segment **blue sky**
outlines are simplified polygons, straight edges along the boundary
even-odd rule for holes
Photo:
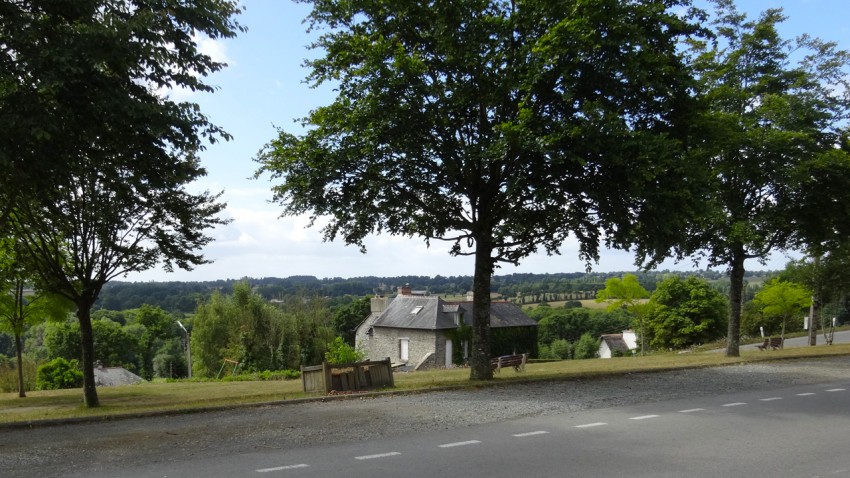
[[[129,275],[124,281],[197,281],[249,277],[285,277],[293,275],[313,275],[320,278],[329,277],[424,275],[472,275],[473,265],[471,258],[453,257],[448,254],[449,245],[433,241],[429,249],[421,239],[385,235],[370,237],[366,243],[368,254],[361,254],[356,247],[322,241],[318,228],[306,228],[306,218],[279,218],[280,208],[268,202],[271,197],[269,179],[250,180],[257,166],[253,159],[258,151],[276,135],[276,127],[296,134],[302,130],[295,120],[305,116],[311,109],[332,102],[333,92],[328,88],[312,89],[302,81],[308,72],[301,64],[312,53],[306,48],[311,39],[302,21],[309,11],[309,5],[282,0],[244,0],[245,11],[239,20],[249,30],[236,38],[223,41],[201,41],[203,50],[228,63],[228,67],[206,80],[219,89],[213,94],[173,93],[179,97],[198,103],[212,122],[223,127],[234,137],[232,141],[212,145],[200,155],[209,175],[195,187],[215,191],[224,190],[223,198],[228,204],[225,215],[234,221],[211,231],[215,241],[205,248],[204,255],[215,262],[189,271],[165,272],[159,269]],[[789,18],[781,27],[785,38],[807,33],[825,40],[836,41],[841,48],[850,49],[850,0],[738,0],[738,8],[752,17],[767,8],[782,7]],[[497,274],[520,272],[549,273],[584,271],[584,264],[577,258],[577,245],[568,240],[562,248],[560,256],[535,255],[525,259],[519,267],[505,266]],[[595,271],[634,270],[633,257],[626,251],[605,251]],[[774,255],[766,269],[781,269],[787,260],[782,253]],[[661,268],[692,269],[690,261],[681,264],[665,263]],[[762,269],[766,267],[753,262],[747,268]]]

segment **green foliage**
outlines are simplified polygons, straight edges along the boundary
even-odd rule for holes
[[[601,234],[607,235],[611,245],[623,247],[636,243],[639,257],[659,261],[682,233],[678,221],[689,211],[685,189],[689,168],[680,154],[679,127],[688,112],[690,78],[678,50],[679,40],[697,27],[670,11],[687,2],[676,0],[649,0],[641,2],[571,2],[569,6],[550,2],[461,1],[414,7],[391,0],[315,1],[306,23],[321,33],[313,45],[320,53],[308,62],[308,81],[317,86],[331,81],[338,95],[331,104],[315,108],[303,121],[307,132],[301,138],[283,131],[258,155],[259,176],[265,173],[283,181],[273,187],[274,200],[282,205],[284,214],[329,218],[323,236],[363,247],[364,238],[375,232],[452,240],[451,254],[474,255],[475,314],[471,363],[472,379],[492,378],[486,351],[497,353],[488,329],[490,280],[498,262],[517,263],[540,248],[555,252],[568,236],[578,239],[582,259],[598,259]]]
[[[694,277],[687,278],[671,277],[658,285],[650,300],[646,321],[649,342],[652,347],[664,349],[671,348],[677,349],[709,342],[722,337],[726,327],[726,319],[728,315],[728,302],[721,294],[710,286],[707,281]]]
[[[588,333],[584,333],[575,344],[573,349],[574,351],[574,359],[589,359],[597,357],[600,343],[600,339],[598,339]]]
[[[355,331],[358,325],[364,321],[369,315],[371,311],[371,296],[364,297],[355,299],[348,304],[338,307],[334,312],[332,321],[335,333],[351,346],[355,345]]]
[[[17,362],[12,358],[7,359],[0,355],[0,393],[20,392],[20,387]],[[24,384],[24,390],[27,391],[35,390],[37,369],[36,362],[25,357],[22,361]]]
[[[330,364],[344,364],[364,361],[365,353],[361,350],[356,349],[350,345],[341,337],[336,337],[333,342],[327,345],[327,350],[324,355],[325,357],[325,361]]]
[[[24,2],[5,2],[0,20],[0,37],[4,38],[0,61],[0,168],[5,172],[0,182],[0,221],[22,246],[44,289],[63,296],[75,304],[82,331],[81,358],[85,377],[84,398],[90,408],[99,405],[92,370],[94,358],[90,312],[103,285],[114,278],[162,264],[166,270],[185,269],[208,262],[198,251],[213,239],[205,231],[227,221],[218,217],[224,208],[217,193],[191,191],[186,187],[206,174],[197,157],[206,143],[230,138],[222,129],[210,123],[195,104],[178,102],[158,90],[186,88],[196,91],[214,91],[202,78],[224,67],[199,48],[198,38],[230,38],[243,28],[231,18],[241,11],[234,0],[201,0],[176,7],[142,0],[100,0],[58,3],[52,0],[35,0]]]
[[[592,310],[584,308],[565,309],[561,308],[552,308],[544,312],[537,309],[532,310],[530,316],[538,320],[538,339],[540,343],[549,344],[559,339],[564,339],[570,342],[578,341],[583,334],[588,333],[596,338],[605,333],[619,332],[625,329],[629,328],[632,317],[626,312],[620,309],[612,311]]]
[[[811,305],[812,292],[802,285],[778,279],[774,279],[765,284],[763,289],[757,293],[753,302],[760,310],[763,320],[759,325],[765,326],[765,333],[770,334],[778,333],[784,336],[788,322],[797,317],[804,315],[804,310]]]
[[[554,357],[562,359],[570,359],[572,355],[572,348],[570,344],[567,340],[563,339],[556,339],[551,344],[551,353]]]
[[[60,357],[52,360],[38,367],[36,381],[36,388],[39,390],[54,390],[80,387],[83,383],[83,374],[79,369],[79,364],[77,360],[66,360]]]
[[[209,301],[200,304],[193,321],[192,340],[193,376],[210,377],[216,376],[224,358],[240,361],[246,371],[291,369],[322,362],[328,344],[334,339],[330,312],[321,298],[299,296],[287,298],[282,304],[272,305],[253,292],[247,282],[235,284],[231,297],[215,292]]]
[[[780,9],[769,9],[756,19],[749,19],[737,10],[732,0],[718,0],[711,24],[718,40],[711,42],[691,42],[690,57],[699,82],[696,91],[703,106],[694,131],[696,136],[692,153],[705,170],[709,183],[703,196],[709,211],[696,226],[691,251],[703,250],[709,266],[726,266],[730,272],[730,313],[727,337],[727,356],[738,356],[745,259],[766,258],[774,249],[787,249],[801,244],[814,245],[833,239],[835,231],[847,230],[847,213],[831,204],[847,204],[849,191],[846,172],[850,169],[850,155],[835,146],[845,144],[846,122],[850,108],[845,96],[850,55],[845,51],[837,51],[835,45],[804,36],[792,41],[783,38],[778,31],[785,18]]]

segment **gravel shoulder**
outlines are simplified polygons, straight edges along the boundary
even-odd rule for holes
[[[146,463],[175,461],[187,457],[201,458],[273,449],[288,449],[463,427],[530,416],[561,414],[584,410],[703,396],[713,394],[847,380],[850,376],[850,356],[818,359],[802,359],[708,368],[633,374],[600,378],[499,385],[461,390],[363,396],[348,399],[279,404],[220,411],[23,429],[0,429],[0,475],[10,478],[36,475],[43,477],[81,475],[91,471],[103,472]]]

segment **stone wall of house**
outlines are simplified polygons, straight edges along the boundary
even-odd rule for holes
[[[393,363],[404,363],[414,366],[435,351],[435,335],[434,331],[412,329],[400,329],[380,327],[372,328],[371,336],[368,332],[369,327],[361,327],[357,332],[357,343],[365,352],[368,360],[382,360],[389,357]],[[400,344],[402,339],[408,339],[408,361],[403,361],[400,356],[401,350]]]

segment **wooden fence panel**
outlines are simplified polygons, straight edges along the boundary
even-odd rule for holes
[[[394,387],[391,360],[388,358],[382,361],[369,361],[344,364],[329,364],[325,362],[321,365],[301,367],[302,384],[304,392],[323,392],[327,393],[332,390],[341,391],[355,391],[375,388]]]

